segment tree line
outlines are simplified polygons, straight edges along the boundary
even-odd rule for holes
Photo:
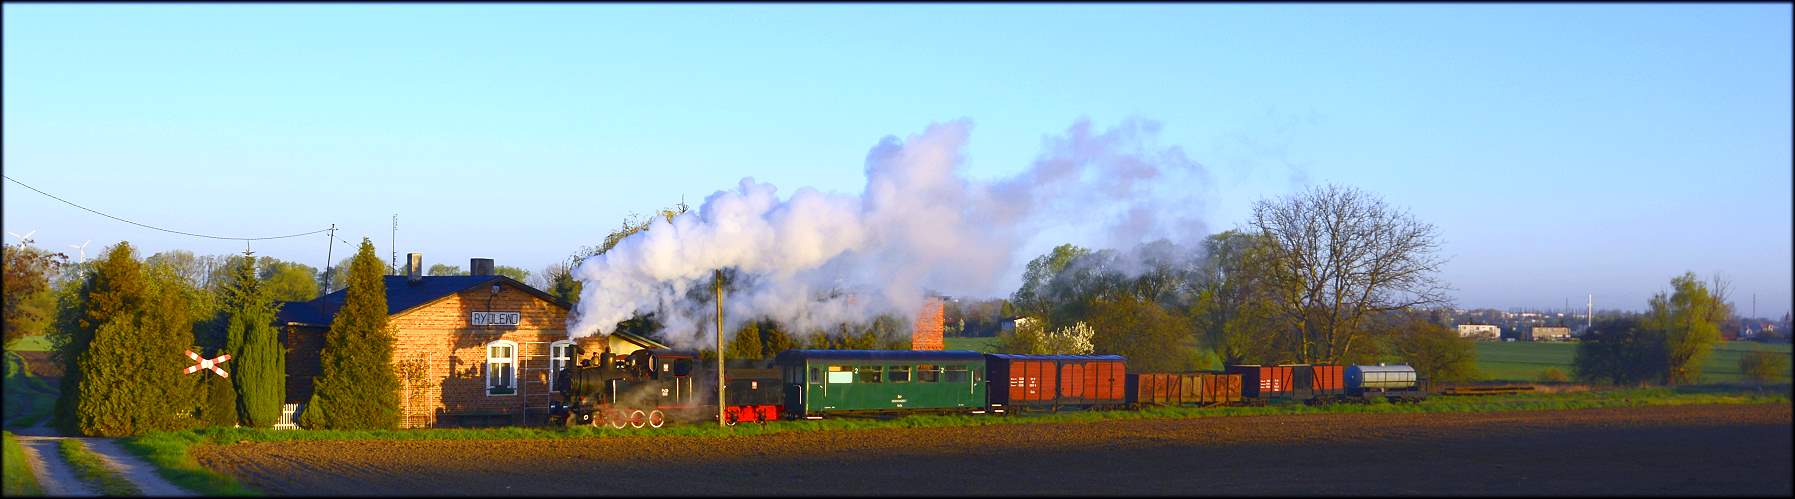
[[[51,344],[51,360],[64,367],[51,423],[66,433],[110,437],[210,426],[270,427],[280,419],[285,398],[285,351],[274,323],[281,302],[315,298],[319,284],[309,267],[250,254],[219,258],[199,258],[186,251],[165,252],[140,259],[127,241],[107,247],[98,259],[70,264],[65,256],[23,246],[5,245],[6,291],[6,342],[9,347],[21,337],[43,333]],[[396,426],[396,387],[391,368],[391,331],[387,329],[382,275],[386,270],[366,240],[347,270],[348,303],[334,321],[323,351],[324,373],[305,415],[312,428],[388,428]],[[208,360],[230,354],[223,366],[230,377],[221,377],[208,370],[184,373],[192,364],[188,350]]]

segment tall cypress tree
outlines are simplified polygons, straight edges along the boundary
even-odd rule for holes
[[[314,394],[301,416],[301,424],[308,428],[325,429],[395,429],[399,421],[399,383],[393,368],[393,335],[389,329],[384,284],[385,265],[376,254],[370,241],[365,237],[349,267],[345,303],[337,312],[327,333],[321,355],[321,372],[314,382]]]
[[[114,437],[181,427],[174,414],[193,400],[194,382],[179,372],[186,360],[181,351],[192,342],[192,300],[176,276],[152,280],[128,243],[114,245],[83,285],[78,302],[69,306],[60,324],[68,330],[57,342],[59,355],[69,367],[58,406],[58,422],[65,430],[86,435]]]
[[[246,256],[240,259],[232,280],[223,290],[226,319],[226,351],[232,355],[235,368],[231,370],[236,393],[237,423],[252,428],[269,428],[278,420],[285,397],[284,389],[285,377],[284,353],[272,324],[278,307],[271,298],[269,291],[257,277],[255,259]]]
[[[60,305],[56,330],[52,337],[55,358],[64,366],[65,376],[61,383],[55,416],[56,425],[65,433],[81,433],[78,414],[84,413],[84,404],[92,399],[80,397],[80,388],[88,383],[83,360],[103,325],[117,322],[134,314],[141,306],[147,286],[140,263],[135,260],[133,248],[127,242],[121,242],[108,249],[105,255],[85,277],[75,300]],[[108,334],[116,330],[117,326],[108,329]]]

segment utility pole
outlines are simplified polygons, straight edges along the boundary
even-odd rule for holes
[[[397,213],[394,213],[392,219],[391,237],[389,247],[391,254],[389,266],[390,271],[397,275],[396,252]]]
[[[1585,332],[1587,333],[1593,322],[1593,294],[1589,294],[1586,309],[1586,327]]]
[[[720,269],[714,271],[713,289],[716,307],[715,326],[716,331],[717,375],[717,395],[718,423],[719,427],[726,426],[725,415],[725,385],[724,364],[723,315],[722,289],[721,284],[722,275]]]
[[[335,224],[332,224],[327,233],[327,255],[326,268],[324,274],[324,283],[320,287],[319,296],[321,297],[329,292],[329,288],[331,272],[331,268],[334,246],[336,240],[334,233],[336,229]]]

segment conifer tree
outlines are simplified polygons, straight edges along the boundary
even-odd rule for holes
[[[182,427],[174,414],[193,403],[195,382],[180,372],[187,360],[182,352],[192,341],[192,293],[176,275],[150,275],[135,258],[131,247],[123,242],[113,247],[84,284],[78,302],[69,305],[60,324],[69,330],[56,340],[58,355],[69,368],[58,410],[59,422],[66,430],[90,436],[116,437]]]
[[[200,377],[202,403],[196,409],[195,417],[207,426],[230,427],[238,424],[238,405],[237,396],[232,387],[232,378],[219,377],[209,372],[201,372],[193,374]]]
[[[389,328],[383,275],[385,267],[368,239],[364,238],[348,269],[345,303],[337,312],[327,333],[321,355],[321,373],[315,380],[313,396],[301,416],[301,425],[315,429],[395,429],[399,421],[399,383],[393,368],[393,336]]]
[[[236,423],[252,428],[270,428],[279,418],[285,398],[284,353],[273,324],[278,305],[272,301],[268,289],[257,276],[254,258],[240,258],[232,280],[222,291],[226,316],[226,351],[233,356],[232,383],[235,389]]]
[[[64,367],[65,376],[60,385],[60,391],[53,422],[65,433],[71,434],[80,432],[77,415],[83,412],[83,398],[79,396],[79,388],[86,384],[86,371],[81,364],[82,357],[89,349],[102,326],[130,315],[141,306],[146,286],[140,263],[135,260],[132,247],[125,241],[110,248],[85,277],[79,290],[72,298],[59,304],[58,316],[51,337],[54,359]]]

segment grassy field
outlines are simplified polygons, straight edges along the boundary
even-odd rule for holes
[[[994,353],[999,339],[996,337],[949,337],[944,338],[945,348],[949,350],[966,350],[990,353]]]
[[[1477,347],[1479,368],[1485,379],[1509,381],[1537,381],[1540,372],[1555,367],[1569,376],[1573,371],[1572,365],[1576,348],[1576,343],[1528,342],[1478,342]],[[1787,355],[1791,354],[1791,345],[1732,341],[1716,345],[1703,365],[1700,383],[1724,383],[1746,381],[1739,369],[1739,361],[1745,353],[1758,348]],[[1786,369],[1776,381],[1786,383],[1791,381],[1790,371]]]
[[[19,339],[9,350],[17,351],[36,352],[50,351],[51,345],[46,336],[39,335],[37,336],[27,336]]]
[[[1695,386],[1480,397],[1435,397],[1419,403],[1338,404],[1317,406],[1282,402],[1260,407],[1160,407],[1137,410],[1079,411],[1025,415],[919,415],[888,419],[850,418],[786,421],[722,428],[704,424],[678,425],[656,430],[617,430],[606,427],[511,427],[484,429],[437,429],[354,431],[217,428],[158,433],[122,439],[123,446],[157,466],[159,474],[182,487],[209,495],[258,495],[235,479],[200,466],[187,451],[196,444],[229,445],[246,442],[394,440],[515,440],[656,435],[706,438],[798,432],[833,431],[888,428],[919,428],[1079,422],[1132,419],[1177,419],[1285,414],[1355,413],[1427,413],[1581,409],[1703,404],[1741,404],[1790,403],[1790,385],[1751,389],[1735,386]]]
[[[1538,381],[1540,373],[1549,368],[1556,368],[1568,376],[1573,373],[1572,365],[1576,347],[1576,343],[1538,342],[1478,342],[1476,346],[1478,354],[1478,365],[1484,380],[1501,381]],[[1791,354],[1791,344],[1764,344],[1752,342],[1732,341],[1717,345],[1704,363],[1699,383],[1728,383],[1746,381],[1739,369],[1739,362],[1746,352],[1758,349],[1776,352],[1786,355]],[[994,352],[999,340],[995,337],[965,338],[948,337],[944,339],[947,349]],[[1785,369],[1781,377],[1772,382],[1787,383],[1791,381],[1790,369]]]
[[[11,432],[4,432],[4,469],[3,473],[4,485],[4,495],[8,497],[21,496],[39,496],[43,493],[34,475],[30,470],[23,453],[23,449]]]
[[[5,353],[4,362],[4,397],[7,402],[4,406],[4,426],[9,428],[16,427],[30,427],[47,417],[52,409],[56,396],[55,391],[42,380],[30,374],[29,370],[25,369],[24,360],[10,351]]]

